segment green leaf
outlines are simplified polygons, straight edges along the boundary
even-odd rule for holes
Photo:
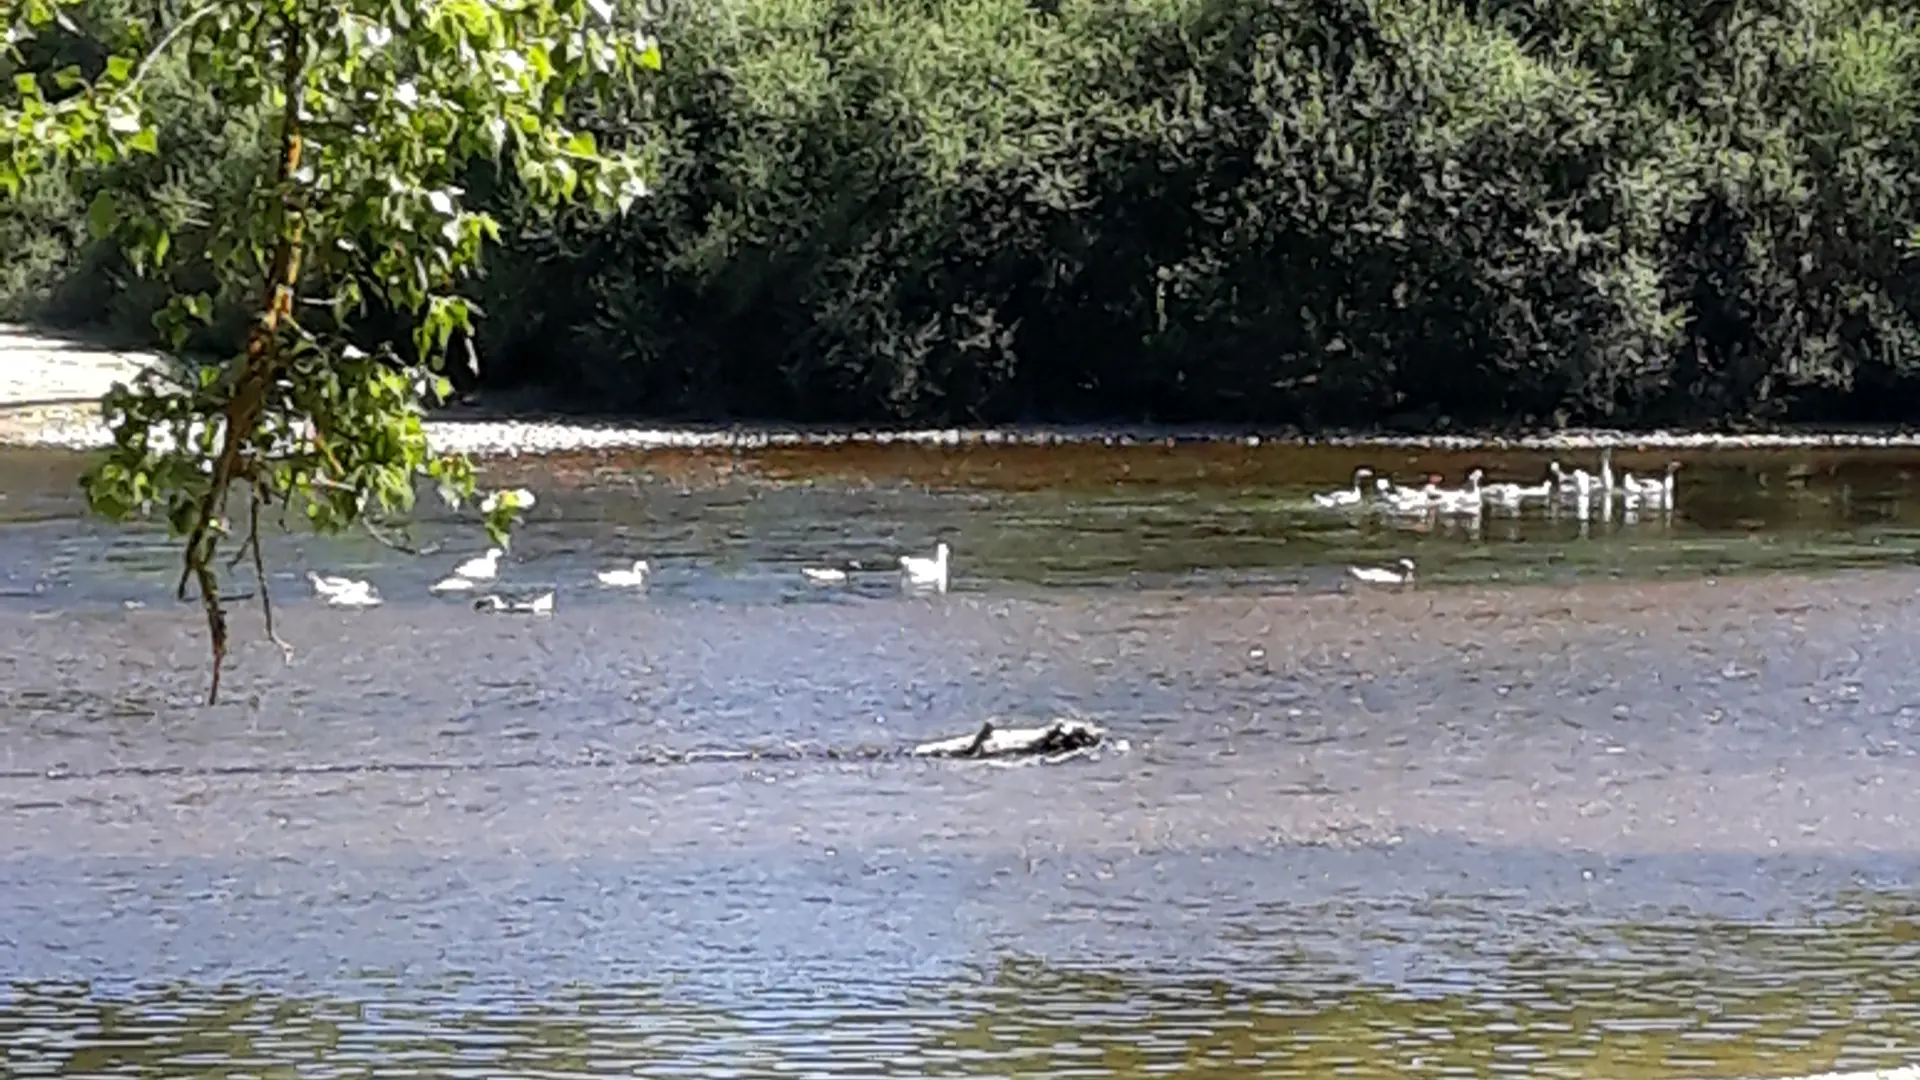
[[[125,83],[131,76],[134,69],[133,60],[124,56],[114,55],[107,58],[105,69],[106,78],[116,83]]]
[[[157,133],[151,128],[144,128],[132,134],[128,142],[129,149],[153,155],[158,155]]]
[[[89,204],[87,215],[89,234],[96,239],[103,239],[112,236],[118,227],[120,218],[116,200],[111,191],[103,189],[95,193]]]

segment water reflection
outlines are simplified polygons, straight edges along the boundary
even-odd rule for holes
[[[1337,969],[1312,940],[1277,943],[1264,969],[1231,977],[1053,963],[1009,953],[963,975],[881,988],[773,984],[721,999],[685,983],[620,983],[537,990],[481,980],[452,980],[429,988],[370,975],[353,995],[278,996],[237,987],[16,983],[0,999],[0,1035],[16,1075],[176,1075],[186,1070],[298,1071],[300,1075],[810,1075],[1141,1077],[1169,1073],[1230,1076],[1380,1076],[1747,1077],[1893,1066],[1911,1057],[1920,1004],[1899,966],[1917,963],[1914,918],[1881,912],[1795,934],[1739,923],[1592,927],[1560,941],[1457,954],[1457,963],[1421,982],[1384,981]],[[1417,926],[1395,921],[1391,912],[1352,907],[1317,912],[1323,922],[1363,924],[1377,951],[1404,951]],[[1440,938],[1427,951],[1464,943]]]

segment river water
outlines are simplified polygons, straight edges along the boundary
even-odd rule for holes
[[[284,661],[243,603],[227,701],[207,709],[198,608],[171,599],[174,560],[161,535],[87,521],[72,486],[80,460],[50,451],[0,453],[0,1075],[462,1076],[661,1075],[1769,1077],[1920,1062],[1920,454],[1724,453],[1686,460],[1673,513],[1403,522],[1312,508],[1306,492],[1338,485],[1361,460],[1402,479],[1485,464],[1493,476],[1533,480],[1542,459],[1233,446],[931,449],[896,447],[505,460],[491,474],[542,496],[502,575],[510,584],[559,588],[555,618],[484,616],[424,588],[481,541],[444,515],[422,519],[415,539],[445,549],[414,559],[360,538],[272,537]],[[1060,712],[1096,718],[1129,744],[1087,760],[1019,768],[847,755]],[[942,538],[954,545],[953,591],[909,596],[883,569],[827,590],[800,581],[800,565],[883,566]],[[388,602],[366,613],[321,608],[302,584],[308,569],[370,577]],[[1407,555],[1422,568],[1414,590],[1351,588],[1343,567]],[[592,570],[648,557],[658,580],[640,596],[595,589]],[[700,749],[763,749],[762,761],[687,760]]]

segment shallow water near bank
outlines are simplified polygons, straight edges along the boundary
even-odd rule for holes
[[[1596,508],[1583,519],[1567,508],[1490,509],[1479,518],[1398,516],[1315,507],[1310,494],[1339,487],[1363,464],[1410,486],[1435,473],[1453,484],[1477,464],[1493,479],[1543,479],[1550,455],[1237,445],[951,448],[850,445],[832,449],[573,455],[490,459],[492,482],[527,485],[548,496],[516,540],[509,576],[530,587],[591,580],[591,571],[644,555],[656,569],[652,600],[759,603],[824,598],[799,584],[801,565],[853,565],[856,595],[891,598],[895,558],[948,539],[955,549],[956,590],[1012,593],[1068,588],[1336,588],[1350,563],[1415,557],[1427,582],[1554,581],[1907,565],[1920,556],[1920,450],[1721,451],[1692,458],[1652,452],[1617,455],[1616,470],[1651,476],[1678,459],[1680,496],[1672,509]],[[7,558],[0,600],[25,594],[68,606],[141,599],[177,573],[173,549],[152,529],[118,529],[87,519],[75,483],[86,459],[63,451],[0,449],[0,523],[19,558]],[[274,537],[279,572],[295,593],[305,570],[366,571],[397,600],[411,602],[461,554],[484,546],[470,526],[424,502],[413,540],[444,557],[408,560],[367,538]],[[1567,468],[1598,468],[1595,456],[1557,455]],[[587,588],[576,601],[605,599]]]
[[[1484,464],[1496,478],[1534,479],[1544,458],[1245,448],[844,448],[828,451],[569,457],[494,462],[491,475],[542,497],[504,572],[509,583],[560,589],[554,619],[488,618],[423,590],[479,538],[436,516],[417,531],[444,552],[413,560],[356,539],[274,538],[287,666],[243,604],[228,703],[205,709],[198,609],[170,600],[176,562],[161,537],[83,521],[72,487],[78,459],[0,450],[0,927],[0,1041],[14,1074],[108,1075],[302,1062],[302,1074],[800,1074],[1138,1076],[1180,1068],[1224,1075],[1781,1076],[1920,1060],[1920,573],[1920,453],[1799,452],[1686,458],[1673,514],[1404,521],[1310,507],[1361,462],[1403,478]],[[968,730],[985,717],[1065,713],[1097,718],[1132,748],[1052,768],[832,758],[827,748],[893,747]],[[955,590],[906,596],[886,568],[939,538],[955,545]],[[388,605],[360,614],[319,608],[300,585],[306,568],[374,579]],[[1350,589],[1343,567],[1414,555],[1424,584],[1406,592]],[[652,560],[659,580],[642,596],[595,589],[590,572],[636,556]],[[675,763],[674,750],[797,748],[776,761]],[[808,588],[796,571],[837,559],[869,567],[846,589]],[[1657,470],[1667,458],[1620,456],[1618,467]]]

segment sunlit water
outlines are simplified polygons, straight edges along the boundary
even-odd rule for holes
[[[198,607],[171,599],[175,562],[162,537],[81,520],[70,457],[0,450],[0,976],[0,1072],[9,1075],[822,1075],[1777,1076],[1920,1061],[1920,574],[1914,574],[1920,457],[1802,454],[1688,459],[1674,514],[1399,521],[1311,508],[1307,494],[1345,483],[1353,452],[1185,448],[873,450],[499,462],[493,473],[542,497],[502,576],[509,585],[560,589],[554,619],[484,616],[424,588],[481,540],[442,516],[415,530],[439,554],[411,560],[361,538],[270,540],[287,664],[241,601],[228,703],[207,709]],[[1099,719],[1132,749],[1050,768],[921,762],[886,752],[1001,716],[1044,718],[1064,711]],[[953,592],[905,595],[887,567],[943,538],[955,547]],[[307,568],[372,578],[388,603],[368,613],[322,609],[303,585]],[[1497,478],[1536,479],[1544,459],[1367,459],[1402,479],[1485,464]],[[1351,588],[1344,567],[1416,557],[1424,584],[1403,592]],[[596,589],[591,573],[641,556],[659,573],[644,595]],[[865,568],[847,588],[808,587],[797,568],[853,561]],[[760,762],[682,762],[702,747],[778,751]]]

